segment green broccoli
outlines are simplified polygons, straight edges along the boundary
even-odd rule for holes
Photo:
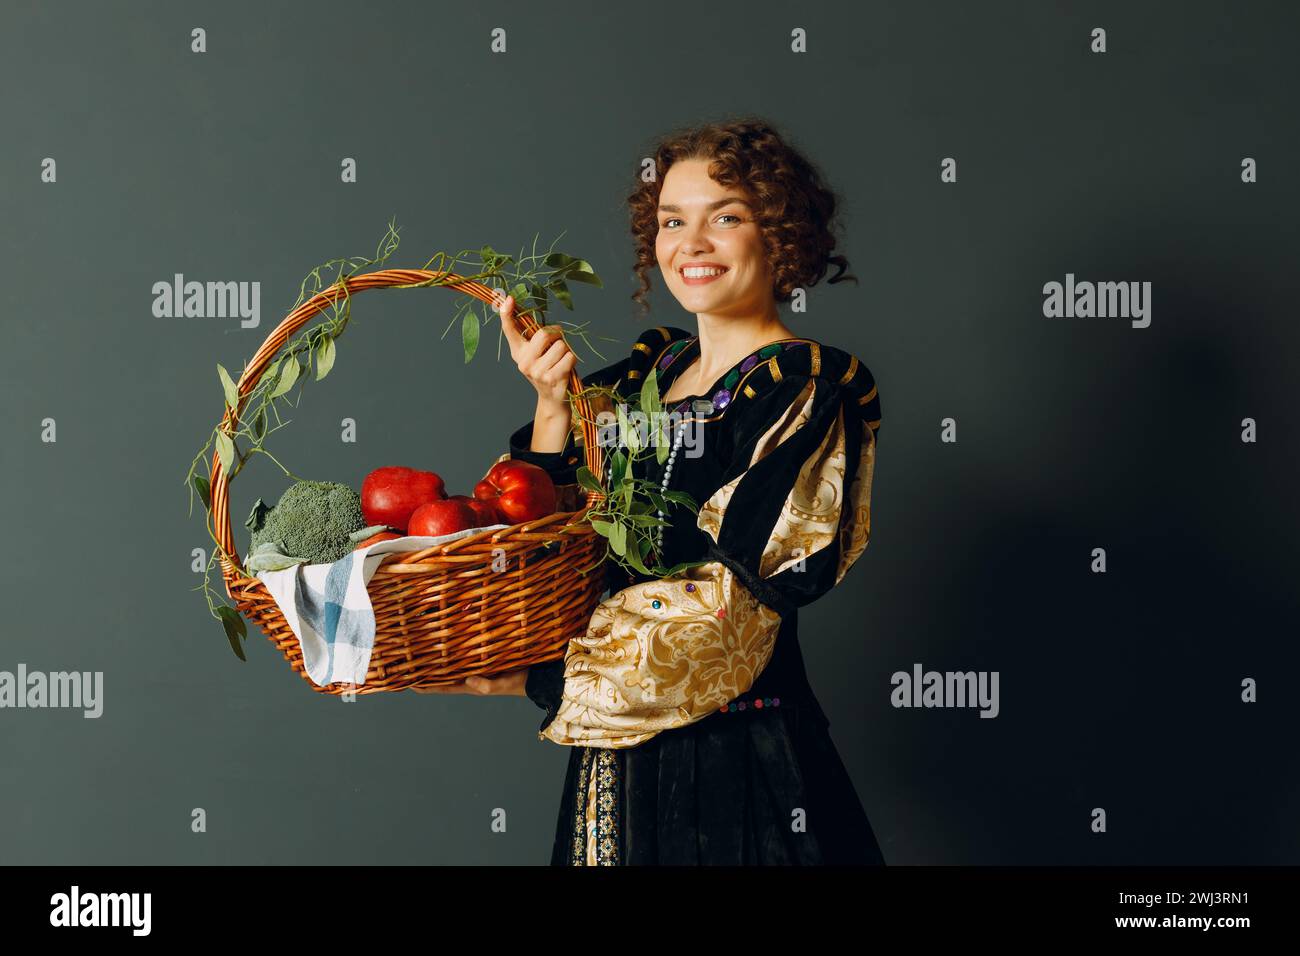
[[[265,542],[276,542],[280,552],[291,557],[304,559],[308,564],[331,563],[341,559],[354,549],[356,543],[349,536],[365,527],[359,494],[347,486],[331,482],[297,481],[287,489],[273,508],[268,508],[259,497],[245,523],[252,533],[251,553]]]

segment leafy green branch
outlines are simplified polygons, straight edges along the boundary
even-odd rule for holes
[[[576,471],[579,487],[604,496],[596,501],[586,513],[592,527],[607,540],[602,560],[609,558],[626,568],[652,577],[667,577],[706,563],[701,561],[664,565],[656,541],[657,530],[672,526],[666,517],[674,504],[698,514],[698,503],[686,492],[664,490],[658,483],[635,475],[635,464],[653,456],[661,466],[669,455],[669,435],[663,426],[665,418],[658,393],[657,370],[652,369],[635,398],[622,395],[615,388],[596,386],[584,387],[582,395],[588,397],[604,395],[615,405],[620,442],[609,455],[607,484],[604,475],[596,476],[585,464]],[[600,425],[590,419],[582,419],[576,396],[569,395],[574,418]],[[649,424],[650,433],[643,438],[639,428],[632,424],[632,416]]]
[[[241,402],[237,382],[221,363],[217,365],[217,375],[229,416],[215,427],[193,459],[184,479],[189,491],[191,516],[196,494],[207,512],[208,533],[214,545],[200,584],[213,617],[221,621],[235,654],[244,660],[240,640],[248,635],[237,609],[224,604],[210,582],[222,554],[211,515],[211,461],[214,448],[229,485],[256,454],[266,455],[289,479],[302,480],[266,449],[266,439],[290,422],[281,418],[279,400],[298,408],[306,381],[324,379],[336,365],[337,341],[349,325],[352,304],[348,281],[363,271],[383,265],[400,246],[399,227],[391,220],[373,255],[331,259],[311,269],[304,278],[291,312],[328,289],[338,287],[341,292],[320,315],[321,321],[305,329],[283,347],[280,355]],[[497,299],[513,293],[518,311],[530,311],[540,323],[553,297],[572,311],[573,305],[569,282],[603,286],[589,263],[549,248],[539,253],[535,235],[530,252],[509,257],[488,246],[433,255],[422,268],[438,273],[429,279],[391,288],[452,287],[473,281],[498,291]],[[482,326],[498,315],[492,307],[468,296],[458,296],[455,313],[443,336],[459,321],[466,364],[477,352]],[[580,338],[597,356],[601,355],[587,337],[586,323],[558,322],[562,334]],[[252,577],[237,553],[228,556],[243,577]],[[208,464],[206,477],[199,469]],[[482,319],[475,306],[482,304]]]

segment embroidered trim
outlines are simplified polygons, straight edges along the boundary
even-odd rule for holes
[[[680,338],[673,343],[672,334],[667,327],[655,327],[649,331],[659,333],[664,345],[656,356],[649,345],[639,340],[633,345],[633,353],[639,352],[646,356],[654,355],[653,361],[648,364],[647,369],[657,368],[665,353],[675,346],[689,340]],[[626,375],[628,380],[641,379],[645,373],[642,369],[630,367]]]
[[[750,376],[766,368],[770,383],[779,384],[790,371],[789,361],[784,369],[779,363],[784,354],[800,345],[808,346],[808,374],[816,378],[823,374],[823,353],[821,344],[808,338],[796,337],[768,343],[751,353],[731,368],[721,380],[721,386],[709,399],[716,414],[695,417],[700,424],[719,420],[732,403],[733,398],[743,397],[753,400],[759,393],[748,381]],[[673,368],[679,358],[699,342],[697,335],[668,342],[647,367],[656,369],[662,377]],[[863,374],[863,367],[858,357],[846,352],[849,361],[838,381],[840,385],[848,385]],[[870,394],[857,402],[864,407],[876,397],[875,386],[873,382]],[[681,411],[692,396],[675,403],[676,410]],[[642,378],[644,373],[639,369],[628,378]]]
[[[569,865],[582,866],[592,863],[605,866],[618,866],[621,862],[619,849],[620,829],[618,796],[621,788],[621,781],[617,756],[613,750],[588,747],[581,747],[581,760],[574,796],[569,857]],[[595,818],[594,832],[589,833],[588,809],[594,784]]]
[[[661,373],[667,371],[685,348],[690,339],[680,339],[675,342],[667,344],[653,360],[652,367]],[[663,361],[671,352],[671,358],[665,365]]]
[[[707,423],[721,419],[731,404],[734,397],[756,398],[758,393],[748,382],[749,377],[764,369],[768,371],[770,381],[775,384],[783,380],[788,369],[782,370],[777,359],[798,345],[807,345],[809,352],[809,375],[820,376],[823,372],[823,357],[821,344],[811,339],[796,337],[766,344],[748,355],[729,370],[722,380],[722,387],[709,398],[714,404],[715,414],[695,417],[698,423]],[[671,369],[680,357],[698,342],[698,335],[669,341],[671,334],[666,328],[657,327],[667,343],[646,367],[657,369],[661,376]],[[862,367],[858,357],[850,353],[846,369],[837,382],[842,385],[850,384],[860,374]],[[876,398],[876,388],[873,382],[869,393],[857,401],[860,406],[865,406]],[[643,379],[643,369],[635,368],[628,372],[627,379]],[[644,354],[651,354],[641,349],[636,349]],[[686,403],[685,398],[677,407]]]
[[[732,702],[719,708],[719,713],[727,713],[751,709],[758,709],[780,707],[780,697],[770,697],[768,698],[755,698],[749,701],[742,701]]]
[[[775,369],[776,356],[800,344],[817,345],[811,340],[795,337],[765,344],[734,365],[722,378],[722,386],[710,396],[701,396],[710,400],[719,413],[710,417],[696,419],[701,422],[713,421],[721,417],[721,413],[729,406],[738,387],[744,385],[748,377],[765,365]],[[680,340],[672,344],[673,355],[670,361],[664,365],[662,371],[670,369],[677,359],[699,340],[697,335],[688,339]],[[746,389],[745,396],[753,399],[755,394],[752,389]],[[680,409],[692,395],[688,396],[675,406]],[[777,370],[773,376],[779,381],[780,374]],[[656,366],[663,357],[663,353],[656,361]]]
[[[609,749],[599,749],[596,756],[597,784],[596,803],[596,855],[598,864],[604,866],[616,866],[620,864],[619,843],[618,797],[620,785],[617,754]]]
[[[591,748],[582,748],[578,777],[575,789],[571,827],[571,835],[569,859],[570,865],[577,866],[585,865],[586,857],[586,818],[587,794],[593,756]]]
[[[747,382],[749,378],[765,369],[769,370],[769,377],[773,383],[779,382],[783,376],[776,364],[776,356],[772,356],[765,361],[758,362],[746,371],[737,384],[738,391],[750,400],[758,394]],[[758,354],[776,344],[783,345],[782,352],[801,344],[809,345],[811,354],[810,364],[815,363],[818,374],[821,370],[821,353],[819,344],[811,340],[801,338],[770,344],[759,350]],[[714,415],[695,419],[700,423],[706,423],[722,419],[725,408]],[[856,357],[853,357],[850,366],[856,373]],[[847,383],[849,377],[845,376],[840,383]]]

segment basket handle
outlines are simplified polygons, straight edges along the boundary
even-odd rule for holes
[[[290,337],[313,317],[345,295],[368,289],[426,286],[433,280],[449,278],[448,284],[435,286],[461,292],[490,305],[496,302],[495,290],[476,282],[467,281],[453,272],[418,269],[387,269],[359,275],[330,286],[296,308],[271,333],[245,368],[237,384],[239,405],[233,410],[228,405],[219,427],[230,433],[238,426],[238,412]],[[228,583],[235,578],[237,566],[231,555],[238,556],[234,541],[229,511],[228,480],[219,457],[214,448],[211,465],[210,499],[215,535],[221,550],[221,568]],[[595,476],[602,474],[601,449],[589,399],[581,395],[582,384],[575,367],[570,373],[567,390],[575,396],[583,433],[586,464]],[[528,309],[514,312],[526,340],[541,327]],[[605,497],[588,489],[586,499],[589,506]]]

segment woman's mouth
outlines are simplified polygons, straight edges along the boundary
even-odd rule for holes
[[[691,286],[703,285],[713,281],[728,271],[727,267],[712,265],[708,266],[688,266],[681,268],[680,273],[684,284]]]

